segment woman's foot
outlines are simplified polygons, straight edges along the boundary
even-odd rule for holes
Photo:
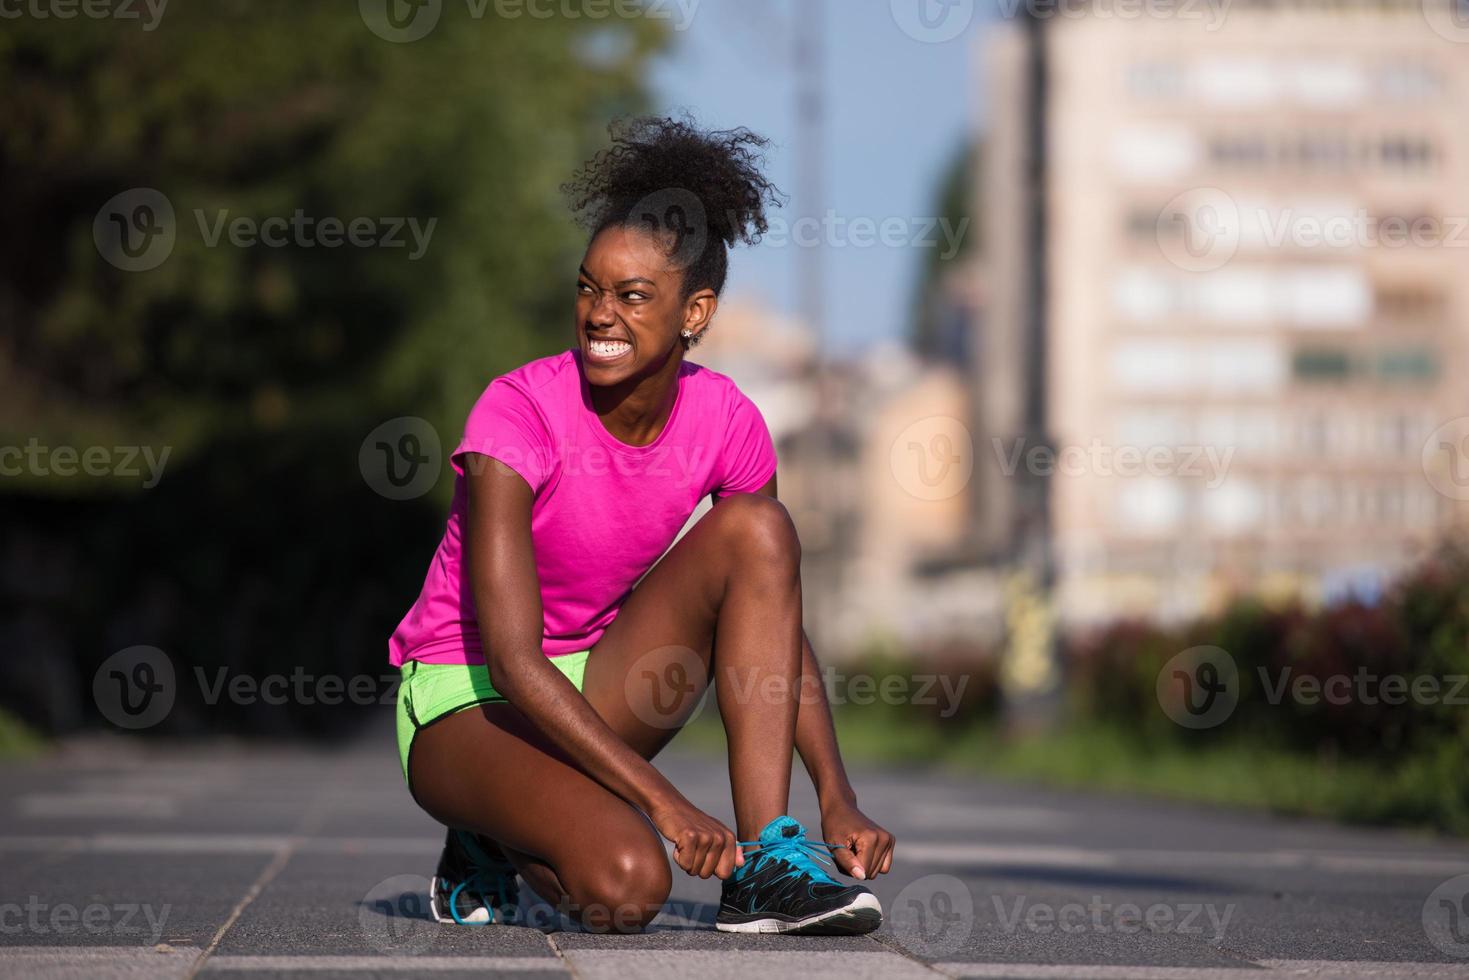
[[[463,925],[505,924],[515,921],[519,895],[516,871],[493,841],[465,830],[450,829],[430,889],[430,912],[436,922]]]
[[[882,925],[881,905],[869,889],[859,885],[842,885],[830,877],[811,857],[826,861],[820,852],[831,845],[806,840],[803,825],[786,815],[772,821],[761,831],[758,849],[746,851],[745,863],[724,881],[716,929],[729,932],[787,933],[818,935],[851,935],[868,933]]]

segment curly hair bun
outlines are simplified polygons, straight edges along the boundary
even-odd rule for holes
[[[617,121],[609,127],[612,145],[596,154],[563,188],[580,223],[594,236],[609,226],[642,227],[661,238],[674,264],[684,270],[684,296],[706,287],[719,294],[727,277],[728,249],[739,243],[755,244],[768,229],[766,207],[782,203],[779,190],[760,172],[767,140],[745,128],[702,132],[692,121],[658,117],[639,117]]]

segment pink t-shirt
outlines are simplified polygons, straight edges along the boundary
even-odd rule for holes
[[[778,459],[761,413],[728,377],[685,360],[679,370],[676,401],[661,433],[649,446],[633,447],[612,437],[592,408],[577,349],[529,363],[492,381],[470,412],[462,439],[450,458],[457,477],[447,528],[430,566],[421,594],[389,640],[390,662],[483,663],[483,656],[463,539],[467,523],[466,466],[491,465],[483,455],[502,461],[525,479],[535,494],[530,523],[543,605],[543,651],[550,657],[591,648],[613,621],[636,581],[661,557],[704,496],[759,491],[775,473]]]

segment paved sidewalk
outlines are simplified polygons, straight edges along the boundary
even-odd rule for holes
[[[676,977],[967,977],[1245,980],[1249,977],[1469,977],[1469,846],[1401,834],[1355,830],[1222,811],[1036,790],[911,770],[859,772],[855,778],[865,808],[899,836],[898,865],[875,886],[889,919],[871,938],[728,936],[711,929],[718,884],[676,875],[671,906],[643,936],[598,936],[560,927],[544,908],[530,910],[540,928],[460,928],[435,925],[424,917],[424,897],[441,833],[408,799],[386,734],[337,749],[214,743],[193,748],[121,737],[76,742],[40,763],[0,766],[5,792],[0,840],[0,976],[351,977],[375,976]],[[729,820],[727,776],[709,757],[674,753],[659,764],[698,804]],[[815,828],[814,800],[802,785],[794,810]]]

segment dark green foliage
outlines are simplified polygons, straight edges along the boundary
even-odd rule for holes
[[[90,672],[112,651],[135,643],[159,646],[181,665],[229,664],[255,672],[381,673],[387,636],[415,595],[443,520],[450,481],[420,499],[397,503],[373,494],[357,468],[357,446],[378,423],[400,415],[424,416],[451,448],[470,403],[494,375],[568,343],[580,232],[557,188],[601,144],[613,116],[647,109],[641,82],[649,57],[663,45],[663,22],[647,18],[507,18],[448,3],[436,30],[414,43],[390,43],[371,33],[352,2],[260,0],[170,5],[154,30],[111,19],[12,18],[0,33],[0,187],[6,219],[0,234],[0,446],[147,446],[172,450],[161,484],[143,492],[137,480],[27,472],[0,478],[0,640],[5,641],[4,700],[29,719],[53,730],[91,721]],[[370,218],[381,233],[391,219],[437,220],[421,258],[408,247],[321,246],[294,237],[283,248],[208,241],[219,220],[290,218],[299,210],[313,220]],[[105,201],[132,188],[156,188],[174,207],[176,243],[161,266],[125,272],[102,258],[92,226]],[[162,729],[328,727],[305,711],[189,707],[182,703]]]
[[[1164,743],[1191,751],[1229,747],[1315,759],[1329,773],[1338,763],[1383,774],[1369,792],[1342,792],[1330,811],[1357,820],[1421,823],[1469,834],[1469,595],[1469,547],[1451,543],[1395,584],[1377,606],[1349,604],[1310,611],[1296,604],[1272,609],[1253,601],[1239,601],[1218,617],[1170,630],[1129,623],[1072,639],[1065,654],[1077,724],[1103,724],[1139,735],[1139,752]],[[1174,654],[1200,644],[1227,650],[1239,669],[1240,701],[1231,716],[1216,728],[1196,731],[1173,724],[1159,708],[1155,694],[1157,674]]]

